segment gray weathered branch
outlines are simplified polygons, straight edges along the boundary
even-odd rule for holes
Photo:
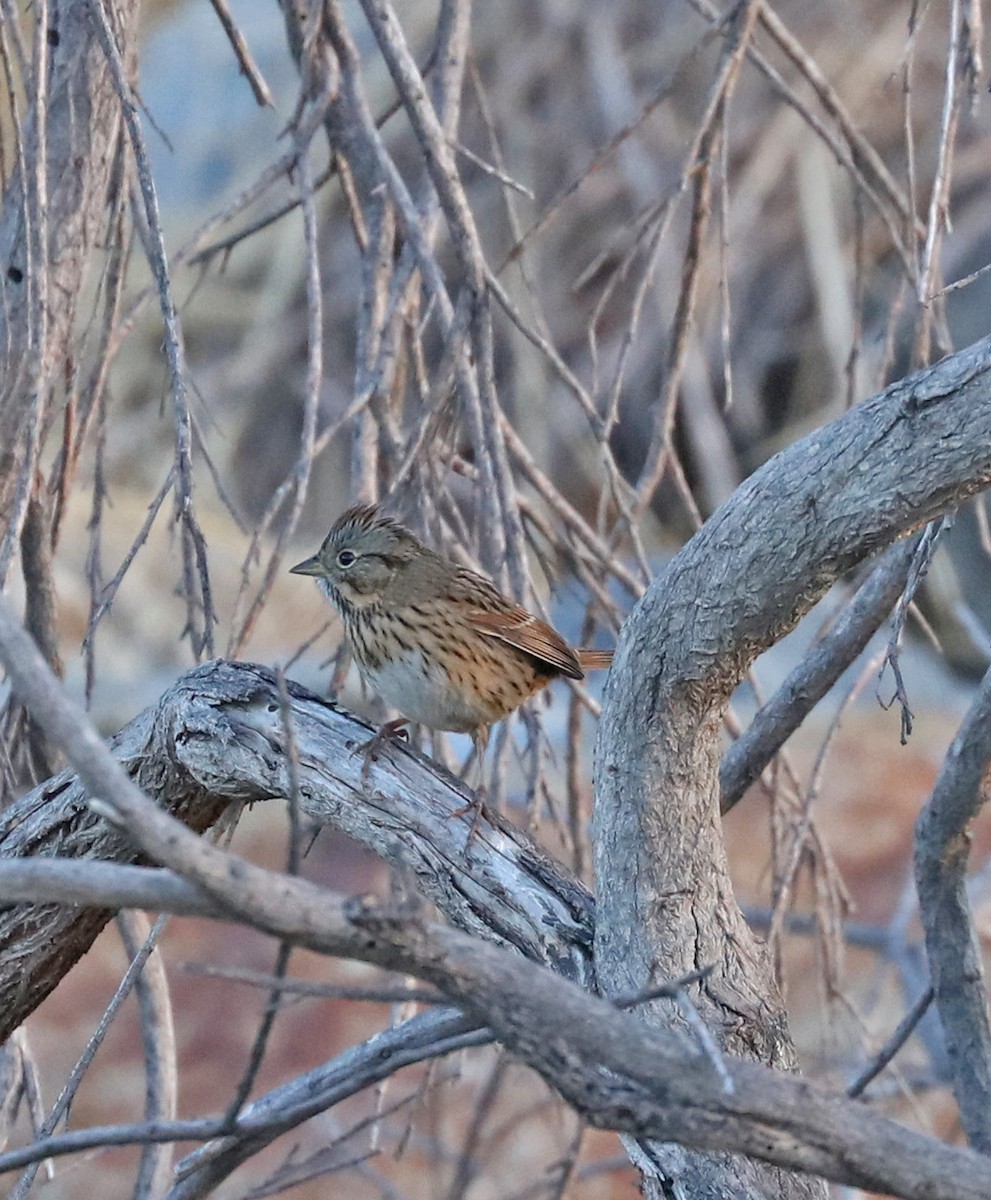
[[[788,739],[866,646],[894,605],[905,586],[918,544],[917,540],[908,540],[890,548],[883,556],[871,575],[839,616],[834,626],[788,676],[768,702],[755,715],[750,725],[725,754],[720,768],[721,810],[724,814],[737,803]]]
[[[425,893],[471,936],[436,930],[411,918],[328,908],[325,893],[232,861],[173,823],[107,770],[103,745],[61,707],[57,686],[39,687],[43,666],[6,606],[2,605],[2,655],[19,691],[47,732],[65,746],[99,804],[94,813],[81,784],[65,773],[7,813],[0,855],[43,853],[136,861],[135,841],[148,859],[171,866],[224,907],[274,932],[332,952],[362,955],[434,981],[543,1074],[591,1119],[642,1137],[672,1137],[703,1150],[733,1153],[910,1196],[947,1194],[931,1167],[962,1196],[988,1189],[987,1163],[948,1149],[926,1138],[911,1144],[896,1126],[871,1124],[870,1155],[857,1149],[871,1119],[858,1109],[849,1125],[823,1092],[730,1059],[734,1090],[730,1103],[706,1060],[681,1033],[666,1031],[665,1003],[650,1006],[660,1028],[640,1034],[633,1016],[606,1036],[605,1009],[529,964],[503,952],[510,946],[590,987],[591,903],[586,893],[516,831],[488,824],[466,851],[467,825],[445,818],[467,798],[458,782],[417,753],[397,746],[372,765],[366,785],[354,750],[368,728],[299,688],[289,687],[303,811],[347,829],[391,861],[412,869]],[[652,587],[622,637],[600,737],[600,957],[610,991],[634,991],[658,975],[674,977],[704,961],[717,966],[699,990],[700,1007],[732,1052],[790,1066],[793,1053],[759,948],[739,916],[726,875],[717,819],[718,713],[750,658],[790,627],[836,576],[859,559],[987,483],[991,468],[991,407],[987,394],[989,346],[986,341],[873,399],[756,472]],[[289,774],[276,680],[262,668],[215,662],[190,673],[116,739],[116,751],[140,787],[202,829],[226,803],[287,794]],[[17,983],[39,988],[25,969],[46,965],[49,988],[58,972],[38,942],[80,946],[107,916],[34,905],[7,911],[0,944],[23,951]],[[630,1045],[659,1054],[652,1079],[615,1094],[615,1073],[627,1080]],[[0,980],[4,1010],[17,1022],[27,1009],[10,981]],[[772,1175],[749,1178],[745,1186],[784,1194]]]
[[[597,735],[595,862],[597,884],[596,965],[600,986],[608,993],[632,991],[656,978],[677,977],[705,962],[716,965],[699,989],[699,1008],[728,1050],[768,1063],[791,1068],[795,1061],[783,1007],[764,951],[745,922],[733,894],[718,815],[721,718],[731,693],[757,655],[784,635],[839,576],[865,558],[956,505],[991,482],[991,340],[985,339],[875,396],[770,460],[741,486],[655,580],[622,629]],[[657,1006],[644,1016],[658,1029],[679,1024],[674,1006]]]
[[[747,1155],[785,1167],[867,1186],[882,1186],[908,1197],[977,1197],[991,1185],[991,1168],[985,1160],[908,1132],[845,1101],[767,1068],[728,1059],[723,1073],[682,1034],[645,1030],[641,1023],[532,962],[473,936],[337,898],[302,880],[274,875],[216,850],[149,803],[109,755],[81,713],[74,711],[5,603],[0,600],[0,653],[19,691],[48,734],[62,744],[80,771],[102,819],[126,830],[148,858],[176,870],[211,903],[274,934],[324,952],[349,955],[419,975],[436,985],[556,1086],[590,1121],[644,1138],[674,1138],[709,1152]],[[225,708],[216,686],[177,739],[161,769],[176,769],[188,787],[190,758],[199,763],[194,776],[197,789],[222,788],[224,797],[244,791],[244,779],[231,778],[241,745],[262,760],[256,778],[288,782],[288,766],[275,741],[282,724],[276,683],[266,671],[227,664],[212,664],[190,673],[171,692],[173,706],[184,687],[190,697],[215,673],[228,682],[230,735],[218,736],[215,708]],[[343,744],[310,764],[307,720],[321,716],[333,727],[353,728],[349,718],[303,694],[292,697],[293,724],[300,750],[300,804],[310,803],[316,765],[334,777],[351,756]],[[371,827],[385,830],[385,844],[398,855],[395,832],[380,801],[371,805]],[[151,903],[161,902],[160,873],[153,872]],[[545,899],[545,916],[559,904],[557,886]],[[397,747],[396,763],[421,759]],[[32,886],[46,894],[38,876]],[[562,957],[570,972],[575,959]],[[570,919],[580,929],[578,911]]]
[[[486,816],[466,850],[471,814],[450,818],[471,797],[458,780],[420,753],[398,745],[371,765],[366,785],[362,780],[363,758],[352,751],[369,736],[369,728],[336,706],[290,683],[291,711],[300,769],[300,809],[318,822],[334,824],[415,877],[421,890],[451,921],[468,931],[500,942],[591,986],[591,897],[516,827]],[[288,794],[289,780],[277,684],[272,672],[250,665],[214,661],[182,676],[155,706],[130,723],[112,741],[113,751],[144,792],[197,831],[216,821],[229,802],[247,803]],[[0,1037],[17,1027],[87,948],[112,913],[37,905],[19,905],[0,914]],[[86,787],[67,770],[37,788],[7,809],[0,824],[0,858],[41,856],[131,862],[142,861],[130,840],[109,822],[89,811]]]
[[[478,938],[391,909],[338,896],[301,879],[263,870],[205,844],[146,802],[114,795],[136,836],[181,867],[187,881],[206,893],[201,910],[204,916],[227,910],[274,934],[323,953],[348,956],[416,975],[436,985],[559,1090],[590,1123],[647,1138],[669,1137],[710,1152],[741,1154],[858,1186],[883,1189],[914,1200],[977,1200],[991,1187],[991,1161],[905,1129],[867,1109],[781,1072],[728,1057],[721,1071],[686,1037],[667,1031],[650,1030],[634,1018],[539,965]],[[61,895],[61,863],[41,864],[34,882],[44,894]],[[158,904],[163,893],[161,872],[147,871],[146,903]],[[142,888],[135,868],[112,868],[109,875],[126,872],[128,895],[136,901]],[[103,904],[115,885],[106,892],[94,887],[90,899]],[[78,875],[70,884],[74,897],[81,895]],[[4,895],[4,873],[0,870],[0,895]]]
[[[986,802],[988,769],[991,762],[991,673],[987,674],[949,751],[930,798],[917,821],[915,873],[933,987],[946,1042],[961,1121],[971,1146],[985,1154],[991,1153],[991,1031],[981,952],[967,894],[966,879],[970,848],[969,825]]]

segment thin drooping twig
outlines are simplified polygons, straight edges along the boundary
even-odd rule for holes
[[[342,999],[379,1004],[438,1004],[446,1002],[444,996],[437,991],[419,986],[399,986],[364,987],[329,984],[237,968],[229,968],[202,963],[189,962],[182,964],[182,969],[189,974],[209,979],[223,979],[263,989],[276,987],[287,996],[316,999]]]
[[[187,612],[187,630],[197,657],[214,653],[213,628],[218,619],[213,607],[205,539],[196,517],[193,501],[192,432],[187,391],[185,353],[181,322],[174,300],[170,273],[160,218],[156,188],[138,117],[138,111],[111,25],[100,0],[87,0],[116,89],[135,160],[150,244],[149,260],[156,282],[165,334],[164,344],[170,375],[170,387],[175,416],[176,519],[182,534]]]
[[[913,715],[910,708],[908,695],[900,664],[900,648],[907,616],[917,591],[930,567],[940,537],[950,522],[946,516],[929,524],[920,536],[908,571],[905,586],[899,598],[893,615],[891,633],[878,679],[883,679],[886,670],[890,670],[894,680],[894,689],[890,700],[881,702],[883,707],[888,708],[897,701],[900,707],[901,723],[901,743],[906,744],[913,728]]]
[[[861,1096],[868,1086],[890,1063],[911,1036],[933,1001],[935,993],[931,985],[923,991],[902,1020],[883,1048],[847,1087],[846,1094],[852,1099]]]
[[[711,964],[688,973],[679,979],[648,987],[638,994],[628,996],[610,997],[612,1003],[627,1010],[660,998],[675,1000],[686,1022],[693,1032],[703,1052],[709,1059],[727,1091],[733,1091],[733,1082],[721,1051],[699,1015],[686,990],[688,986],[701,983],[712,974],[713,968]]]
[[[271,92],[252,55],[243,34],[235,21],[225,0],[210,0],[212,6],[230,43],[239,64],[241,72],[246,78],[258,104],[262,106],[273,107],[274,103]]]

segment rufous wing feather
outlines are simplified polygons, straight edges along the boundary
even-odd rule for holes
[[[469,624],[478,631],[498,639],[531,655],[560,673],[574,679],[583,678],[583,672],[577,655],[551,627],[521,607],[515,606],[499,611],[475,610],[468,615]]]

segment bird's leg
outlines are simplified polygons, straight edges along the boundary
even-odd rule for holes
[[[471,734],[473,743],[473,754],[469,765],[477,769],[478,782],[473,797],[468,804],[462,806],[451,813],[450,817],[455,818],[471,812],[472,818],[465,850],[469,847],[475,835],[480,819],[487,814],[485,803],[484,770],[484,757],[489,735],[489,726],[481,725]]]
[[[372,737],[354,748],[353,754],[362,754],[363,762],[361,775],[362,785],[367,783],[372,761],[376,760],[378,751],[384,746],[397,738],[408,740],[409,735],[407,728],[409,721],[405,718],[397,718],[384,723]]]

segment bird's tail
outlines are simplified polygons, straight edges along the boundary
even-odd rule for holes
[[[613,659],[613,651],[583,648],[576,651],[579,662],[583,670],[606,669],[611,666]]]

